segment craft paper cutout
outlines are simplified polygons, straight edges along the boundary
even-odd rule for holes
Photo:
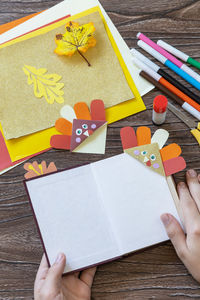
[[[43,12],[38,12],[33,14],[32,14],[21,18],[10,22],[9,23],[1,24],[0,27],[0,34],[2,34],[11,29],[12,29],[17,26],[32,18],[37,15]]]
[[[162,161],[165,161],[173,158],[176,157],[180,156],[181,152],[181,150],[180,146],[174,143],[172,144],[168,144],[170,145],[166,146],[160,150],[160,154],[161,154]]]
[[[23,162],[24,160],[13,162],[12,161],[9,154],[8,150],[5,143],[4,138],[1,132],[0,133],[0,175],[11,169],[11,168],[16,166]]]
[[[93,22],[80,26],[79,27],[79,23],[71,21],[67,23],[66,28],[66,32],[63,34],[57,34],[55,39],[57,46],[56,50],[55,48],[55,53],[59,55],[65,55],[70,57],[71,56],[76,52],[78,52],[81,57],[87,62],[88,66],[92,66],[83,54],[84,53],[91,47],[93,47],[96,45],[96,41],[94,37],[93,36],[94,31],[96,30],[94,26]]]
[[[128,149],[127,148],[125,152],[137,159],[145,165],[158,173],[163,176],[165,175],[165,173],[162,162],[161,157],[159,151],[158,144],[156,143],[152,143],[154,144],[148,144]]]
[[[91,103],[91,114],[89,111],[87,104],[83,102],[76,103],[73,110],[71,106],[64,106],[61,110],[61,114],[63,118],[57,119],[55,126],[58,131],[63,135],[55,135],[51,137],[50,143],[53,148],[60,149],[70,150],[72,152],[77,152],[92,153],[101,153],[105,153],[105,134],[107,126],[104,104],[102,100],[93,100]],[[91,148],[88,149],[88,143],[93,135],[98,133],[100,129],[104,130],[101,133],[104,148],[99,150],[95,148],[95,152],[91,152]],[[92,144],[95,144],[95,139],[93,138]],[[95,120],[98,116],[99,120]],[[79,119],[84,117],[86,119]]]
[[[59,83],[59,81],[63,77],[57,74],[45,74],[47,73],[47,69],[43,68],[37,69],[34,67],[26,65],[24,65],[23,69],[24,73],[28,76],[27,82],[29,86],[33,84],[34,88],[34,94],[37,98],[41,98],[44,97],[49,104],[53,104],[54,102],[55,101],[60,104],[64,102],[64,98],[62,96],[64,95],[64,91],[62,90],[64,86],[64,83]]]
[[[127,153],[142,163],[147,167],[158,173],[163,176],[169,176],[183,170],[186,166],[186,163],[183,157],[179,156],[181,153],[181,149],[179,145],[175,144],[171,144],[161,149],[160,148],[164,143],[169,134],[166,130],[162,129],[158,129],[151,139],[151,130],[147,127],[139,127],[137,130],[137,142],[136,139],[136,135],[134,129],[130,127],[123,127],[120,132],[122,144],[125,153]],[[151,142],[142,146],[138,146],[138,139],[141,144],[145,141]]]
[[[167,141],[169,136],[169,132],[163,129],[160,129],[156,130],[156,131],[152,137],[151,142],[152,143],[158,143],[159,149],[163,149],[162,148]]]
[[[141,126],[142,127],[138,127],[137,132],[136,130],[137,143],[138,146],[142,145],[151,144],[151,132],[150,128]]]
[[[25,179],[35,178],[33,177],[35,177],[50,173],[57,171],[57,169],[54,163],[55,162],[51,162],[47,168],[47,166],[45,161],[42,161],[41,164],[38,164],[35,160],[32,164],[30,163],[25,163],[24,165],[24,169],[28,172],[24,175]]]
[[[48,128],[53,127],[59,116],[60,108],[60,104],[54,103],[53,108],[45,101],[40,101],[40,106],[36,100],[34,94],[30,95],[30,86],[26,85],[27,78],[21,70],[23,64],[34,66],[36,69],[40,69],[41,65],[47,69],[50,74],[55,73],[62,76],[62,80],[65,84],[63,88],[65,104],[73,105],[82,99],[89,105],[92,99],[106,99],[106,107],[110,107],[123,101],[131,99],[134,97],[133,93],[127,81],[117,56],[110,41],[102,19],[96,7],[93,13],[77,19],[77,15],[59,22],[17,39],[8,47],[4,48],[0,45],[1,74],[3,83],[0,87],[1,98],[0,109],[0,118],[6,139],[16,138],[22,136]],[[73,55],[70,59],[64,56],[57,56],[54,52],[55,47],[53,42],[55,35],[63,30],[63,26],[69,21],[75,20],[81,24],[94,22],[96,30],[95,35],[98,42],[96,46],[90,49],[87,53],[87,57],[93,68],[86,68],[80,55]],[[15,87],[14,91],[10,88],[8,93],[7,85],[10,86],[11,82]],[[36,35],[31,39],[27,37]],[[13,118],[15,121],[15,126],[13,126]],[[37,112],[37,118],[34,117]]]

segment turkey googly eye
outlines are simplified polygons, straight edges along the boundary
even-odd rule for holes
[[[81,135],[82,133],[82,129],[77,129],[76,131],[76,135]]]
[[[148,152],[147,151],[143,151],[140,153],[144,156],[148,154]]]
[[[87,124],[83,124],[82,127],[84,129],[88,129],[88,125]]]
[[[151,154],[150,158],[153,162],[154,161],[156,160],[156,156],[153,154]]]

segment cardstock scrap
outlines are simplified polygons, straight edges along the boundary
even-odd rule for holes
[[[100,98],[105,99],[105,106],[109,107],[119,103],[133,98],[134,96],[128,84],[116,55],[110,42],[100,15],[98,11],[80,18],[72,17],[81,24],[93,22],[96,28],[95,37],[98,44],[87,52],[87,57],[93,67],[89,68],[78,54],[70,58],[57,56],[54,52],[55,46],[55,35],[64,31],[65,19],[56,24],[46,27],[37,31],[38,36],[29,39],[28,36],[33,34],[26,35],[26,40],[17,43],[15,42],[25,38],[25,36],[15,40],[13,45],[1,49],[0,56],[1,73],[0,77],[2,84],[0,88],[2,100],[0,107],[1,111],[1,120],[5,135],[7,139],[15,138],[45,129],[53,126],[59,115],[61,104],[57,103],[50,105],[46,101],[36,98],[32,89],[27,83],[27,77],[23,71],[24,65],[32,66],[37,69],[47,69],[50,74],[59,74],[65,84],[63,88],[64,96],[64,104],[74,105],[78,99],[84,99],[88,105],[91,98],[96,99]],[[14,90],[10,88],[8,94],[8,87],[15,86]]]
[[[157,129],[151,139],[151,132],[150,128],[144,126],[138,128],[136,134],[133,128],[129,127],[125,127],[121,129],[121,139],[124,152],[128,154],[139,161],[144,165],[149,168],[153,171],[158,173],[163,176],[169,176],[185,169],[186,163],[184,159],[180,156],[181,152],[180,146],[176,144],[171,144],[162,148],[166,142],[168,138],[169,134],[166,130],[162,129]]]
[[[18,25],[23,23],[37,15],[41,13],[40,11],[39,13],[37,13],[30,15],[24,17],[16,20],[12,21],[11,22],[0,25],[0,34],[2,34],[17,26]]]
[[[90,108],[90,112],[87,105],[85,102],[76,103],[73,109],[71,106],[67,105],[62,108],[60,113],[62,117],[57,120],[55,124],[55,128],[62,134],[60,135],[52,135],[50,143],[53,148],[60,149],[70,150],[72,152],[87,153],[104,154],[105,152],[107,125],[105,113],[105,109],[104,104],[102,100],[92,100]]]

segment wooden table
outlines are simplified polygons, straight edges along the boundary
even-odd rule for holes
[[[43,251],[23,184],[24,171],[22,166],[19,166],[0,177],[0,299],[33,299],[33,285],[35,277]],[[159,246],[154,247],[115,262],[104,265],[98,268],[93,287],[92,294],[93,299],[191,299],[200,298],[199,284],[189,275],[186,269],[177,257],[171,243],[167,242]],[[200,23],[199,19],[200,1],[186,0],[182,1],[176,0],[172,1],[162,0],[149,1],[143,0],[138,1],[134,0],[102,0],[102,4],[126,41],[129,47],[136,47],[136,32],[141,31],[154,40],[161,38],[178,47],[195,58],[200,59]],[[136,127],[143,125],[150,126],[153,133],[156,129],[151,120],[152,111],[151,107],[153,98],[160,93],[155,90],[142,98],[147,106],[146,111],[117,122],[109,126],[106,151],[106,156],[77,154],[72,157],[68,152],[52,150],[36,158],[38,160],[54,161],[59,169],[94,161],[121,153],[122,151],[119,134],[120,128],[126,125]],[[193,168],[200,172],[200,154],[199,147],[186,126],[169,111],[167,121],[162,127],[170,131],[169,142],[176,142],[180,144],[183,151],[183,155],[187,162],[187,168]],[[5,23],[32,13],[47,9],[60,1],[48,0],[23,0],[19,1],[11,0],[0,0],[0,24]],[[185,172],[181,172],[174,178],[178,181],[183,180]]]

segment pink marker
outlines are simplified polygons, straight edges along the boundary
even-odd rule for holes
[[[151,40],[146,36],[143,34],[139,32],[137,35],[137,38],[141,40],[150,46],[165,57],[177,66],[188,74],[199,82],[200,82],[200,75],[195,72],[190,68],[179,60],[175,58],[175,57],[165,50]]]

